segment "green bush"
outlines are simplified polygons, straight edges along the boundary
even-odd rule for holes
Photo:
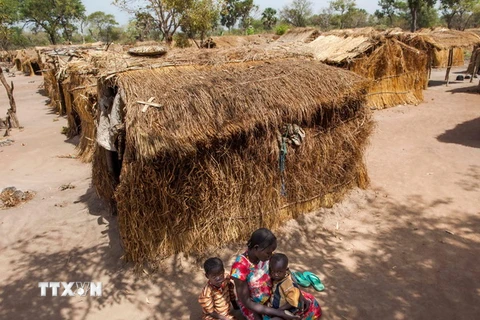
[[[288,25],[282,24],[280,25],[278,25],[275,29],[275,33],[276,35],[280,35],[280,36],[286,33],[289,28]]]
[[[191,44],[187,35],[188,34],[182,33],[176,33],[175,35],[174,33],[173,39],[175,43],[175,46],[181,48],[186,48],[191,46]]]

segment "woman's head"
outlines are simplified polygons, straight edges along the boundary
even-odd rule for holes
[[[277,241],[275,235],[268,229],[264,228],[260,228],[253,232],[247,244],[249,251],[254,254],[256,258],[257,258],[261,261],[265,261],[269,260],[272,254],[276,249],[277,245]]]

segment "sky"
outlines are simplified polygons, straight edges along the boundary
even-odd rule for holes
[[[129,19],[129,15],[115,6],[111,4],[112,0],[82,0],[82,1],[86,8],[86,13],[90,14],[96,11],[102,11],[108,14],[113,14],[117,22],[121,25],[126,25]],[[272,7],[278,11],[286,5],[290,4],[293,0],[254,0],[254,3],[260,7],[260,14],[266,7]],[[365,9],[367,12],[372,13],[377,9],[378,9],[377,0],[356,0],[357,6],[359,8]],[[328,8],[330,0],[310,0],[313,4],[313,9],[314,13],[319,13],[324,8]]]

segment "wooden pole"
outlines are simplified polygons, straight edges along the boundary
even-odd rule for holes
[[[5,134],[8,135],[9,129],[12,128],[19,128],[20,126],[16,113],[16,104],[13,95],[14,86],[12,81],[10,86],[9,86],[3,73],[2,67],[1,69],[0,67],[0,80],[5,88],[7,92],[7,95],[9,99],[10,107],[7,111],[7,130]]]
[[[453,65],[453,48],[450,48],[449,50],[448,61],[446,75],[445,79],[446,83],[446,86],[448,86],[449,82],[449,77],[452,65]]]

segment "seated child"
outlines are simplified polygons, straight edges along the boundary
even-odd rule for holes
[[[321,318],[321,309],[316,299],[310,294],[302,291],[298,288],[296,283],[292,279],[291,274],[288,268],[288,257],[284,254],[276,253],[270,258],[269,265],[269,271],[273,284],[272,291],[272,295],[270,299],[269,305],[273,308],[284,310],[287,314],[299,316],[302,319],[314,320]],[[302,313],[299,309],[301,296],[310,303],[308,310]],[[279,318],[270,318],[273,319],[281,319]]]
[[[219,258],[208,258],[204,264],[205,276],[207,277],[208,281],[199,297],[199,302],[202,308],[203,314],[202,319],[205,320],[217,319],[226,320],[231,320],[235,319],[231,313],[233,305],[233,309],[238,309],[234,292],[234,284],[230,279],[229,274],[225,275],[225,271],[223,263]]]

